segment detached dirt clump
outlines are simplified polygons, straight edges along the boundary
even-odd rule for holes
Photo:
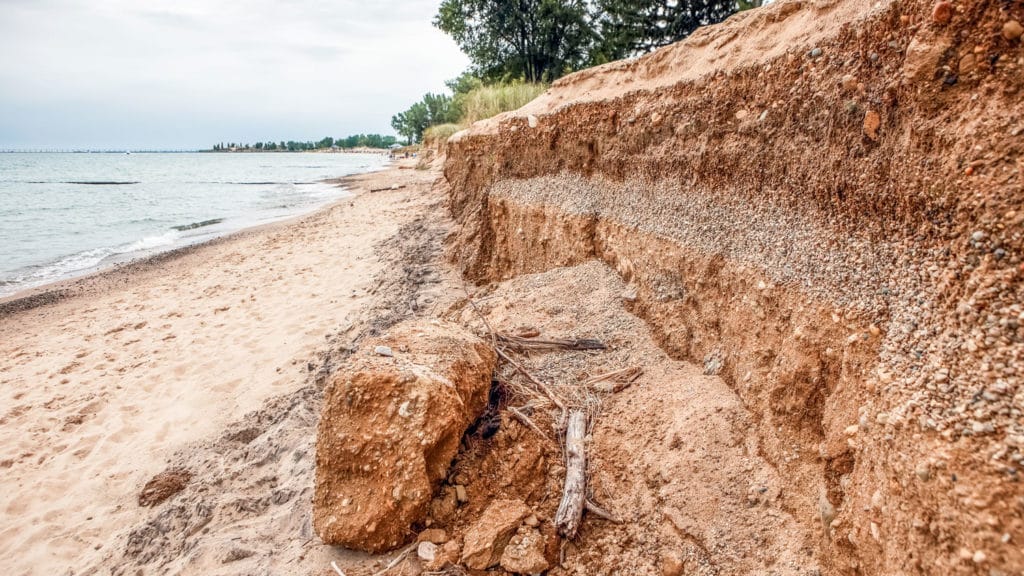
[[[314,525],[323,542],[374,552],[395,548],[411,537],[410,526],[424,521],[434,488],[444,478],[458,450],[463,433],[480,416],[486,405],[496,360],[492,349],[481,339],[457,327],[434,322],[420,321],[398,325],[386,337],[368,339],[327,387],[317,442]]]
[[[186,469],[170,469],[156,475],[145,485],[138,498],[138,502],[140,506],[148,507],[156,505],[168,499],[185,488],[193,475]]]

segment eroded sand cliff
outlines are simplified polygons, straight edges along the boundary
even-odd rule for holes
[[[805,559],[777,557],[780,573],[802,573],[800,567],[832,574],[1014,574],[1024,568],[1024,461],[1024,387],[1021,382],[1022,260],[1024,150],[1024,51],[1014,22],[1024,19],[1021,2],[962,1],[937,7],[932,2],[782,1],[702,30],[688,40],[634,61],[615,63],[567,77],[528,107],[476,125],[449,140],[445,170],[452,214],[459,225],[453,259],[477,282],[500,281],[597,260],[618,271],[628,309],[646,323],[662,351],[674,359],[701,363],[737,396],[756,438],[757,458],[766,461],[787,532],[760,536],[801,541],[787,550]],[[677,529],[701,543],[707,569],[728,573],[771,566],[741,564],[713,542],[713,511]],[[651,422],[639,421],[619,441]],[[680,482],[701,483],[681,470]],[[728,522],[715,529],[729,536]]]

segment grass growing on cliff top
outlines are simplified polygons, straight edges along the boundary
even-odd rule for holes
[[[534,99],[545,91],[549,85],[536,83],[515,82],[513,83],[478,86],[467,92],[456,94],[453,104],[460,114],[459,122],[440,124],[428,127],[423,133],[423,141],[429,145],[443,145],[447,139],[457,132],[469,126],[474,122],[492,117],[498,114],[520,108]]]
[[[449,123],[432,126],[425,130],[423,138],[425,142],[436,140],[446,141],[451,136],[464,128],[461,124]]]
[[[530,102],[544,92],[547,88],[547,84],[517,82],[508,84],[500,84],[478,87],[467,93],[458,97],[461,112],[460,125],[467,126],[477,121],[492,117],[503,112],[515,110]]]

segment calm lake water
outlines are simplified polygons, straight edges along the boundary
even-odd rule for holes
[[[237,230],[307,212],[348,194],[343,189],[322,182],[326,179],[378,169],[386,163],[386,157],[369,154],[287,153],[248,154],[154,153],[119,154],[101,153],[0,153],[0,297],[29,287],[90,272],[113,263],[207,240]]]

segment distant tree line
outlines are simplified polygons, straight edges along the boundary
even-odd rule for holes
[[[398,142],[397,137],[389,135],[371,134],[358,134],[340,138],[326,137],[318,141],[303,141],[257,142],[253,144],[246,143],[222,142],[213,145],[212,150],[216,152],[227,151],[287,151],[291,152],[320,150],[336,148],[341,149],[348,149],[363,147],[385,149]]]
[[[625,58],[635,57],[683,39],[701,26],[717,23],[738,11],[760,6],[765,0],[443,0],[432,24],[454,39],[471,61],[470,71],[447,84],[453,95],[427,93],[419,102],[392,118],[392,128],[409,141],[419,141],[427,127],[458,122],[462,115],[460,99],[479,86],[519,82],[546,83],[583,68]]]

